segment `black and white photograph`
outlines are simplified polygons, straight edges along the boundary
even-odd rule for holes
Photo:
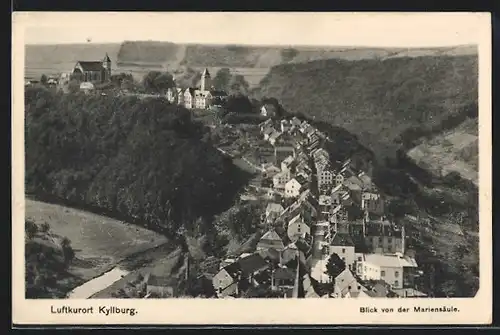
[[[380,306],[380,302],[416,299],[422,313],[431,300],[443,298],[441,314],[452,314],[455,298],[475,298],[486,274],[491,277],[490,256],[479,252],[484,243],[491,244],[491,222],[480,220],[480,189],[491,197],[490,176],[480,177],[480,156],[480,142],[490,146],[490,138],[480,140],[480,133],[491,129],[480,116],[480,30],[469,28],[481,21],[472,14],[462,17],[417,14],[283,13],[101,13],[27,13],[22,35],[22,105],[17,106],[24,129],[24,196],[18,195],[24,209],[24,300],[148,299],[152,301],[191,299],[270,299],[328,299],[332,305],[364,299],[357,306]],[[51,304],[51,314],[65,314],[65,304]],[[491,286],[483,289],[491,296]]]

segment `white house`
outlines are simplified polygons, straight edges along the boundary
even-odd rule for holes
[[[287,171],[283,171],[273,176],[273,187],[276,189],[283,189],[285,188],[285,184],[289,181],[291,177],[289,172]]]
[[[300,196],[300,195],[304,190],[307,186],[307,182],[308,182],[306,178],[302,176],[296,176],[296,177],[288,181],[285,185],[285,194],[284,194],[286,198],[295,198]]]
[[[287,234],[291,241],[295,241],[299,238],[301,237],[303,238],[307,236],[305,235],[310,235],[311,231],[310,232],[310,227],[305,223],[301,214],[299,214],[293,218],[289,221],[287,230]]]
[[[268,140],[273,146],[277,144],[277,143],[280,139],[282,135],[282,133],[278,131],[274,131],[269,137]]]
[[[336,253],[345,263],[347,268],[355,271],[355,264],[357,260],[356,256],[355,247],[353,242],[348,234],[342,234],[336,233],[333,238],[330,245],[329,250],[330,255]]]
[[[408,270],[412,268],[417,268],[417,264],[414,259],[406,256],[404,257],[400,254],[364,254],[362,260],[358,265],[358,272],[363,280],[383,280],[392,287],[397,289],[399,288],[403,288],[405,269]]]
[[[283,132],[288,132],[291,128],[291,123],[287,120],[281,120],[280,125],[282,133]]]
[[[333,296],[339,298],[352,297],[353,294],[357,295],[360,292],[366,291],[367,289],[359,283],[351,271],[347,268],[340,273],[336,278],[335,276],[334,285],[334,289]]]
[[[261,107],[260,111],[262,116],[274,117],[276,114],[276,108],[274,105],[270,104],[265,104]]]

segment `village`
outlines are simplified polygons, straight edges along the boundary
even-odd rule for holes
[[[245,253],[222,261],[218,270],[209,275],[219,298],[226,298],[248,296],[249,289],[258,291],[269,290],[277,297],[290,298],[306,297],[341,298],[374,297],[425,297],[426,295],[415,288],[416,279],[423,274],[415,260],[414,252],[406,247],[407,238],[404,225],[399,226],[385,217],[384,197],[364,171],[356,170],[349,159],[341,162],[332,162],[323,145],[329,138],[307,122],[294,117],[290,120],[268,119],[259,125],[261,144],[266,155],[258,162],[248,162],[260,173],[241,196],[242,201],[264,201],[267,205],[261,216],[262,225],[267,231],[261,238],[253,253]],[[262,106],[261,115],[274,116],[273,105]]]
[[[238,137],[226,136],[226,142],[217,146],[220,151],[249,168],[256,175],[241,195],[241,202],[264,202],[265,211],[260,216],[261,228],[265,231],[253,251],[234,255],[222,260],[205,260],[205,273],[199,274],[211,282],[218,298],[244,298],[261,297],[264,291],[268,297],[297,298],[426,297],[418,288],[416,282],[423,273],[419,268],[413,251],[406,246],[408,238],[404,224],[397,225],[386,217],[385,199],[366,172],[355,168],[350,159],[335,162],[324,147],[329,137],[309,123],[296,117],[286,119],[277,117],[275,104],[263,104],[259,114],[268,119],[257,126],[251,126],[247,133],[253,133],[254,139],[242,139],[255,153],[247,157],[233,147]],[[210,73],[206,69],[201,76],[201,88],[169,89],[165,94],[168,101],[191,109],[206,110],[214,105],[214,99],[224,100],[228,93],[212,89]],[[79,88],[87,93],[93,87],[90,81],[107,82],[111,75],[111,62],[107,54],[103,61],[77,62],[72,74],[78,73],[84,79]],[[172,295],[173,284],[151,275],[145,278],[146,297]],[[217,129],[231,132],[232,125],[218,125]],[[50,77],[48,85],[56,80]]]

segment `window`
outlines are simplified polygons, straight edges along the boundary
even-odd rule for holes
[[[388,238],[388,243],[391,244],[392,242],[392,238]]]
[[[385,275],[385,271],[381,271],[381,276],[384,277]]]
[[[395,271],[395,277],[398,278],[399,276],[399,271]]]
[[[342,253],[345,253],[345,248],[342,248]]]
[[[358,258],[358,261],[362,262],[360,261],[362,261],[362,257],[360,255]]]
[[[346,262],[344,261],[346,260],[345,257],[342,257],[342,261]]]
[[[399,284],[398,280],[395,280],[394,282],[394,286],[399,286]]]
[[[383,241],[382,237],[379,237],[379,243],[382,243]]]

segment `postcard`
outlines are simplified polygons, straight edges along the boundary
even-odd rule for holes
[[[13,325],[122,325],[141,324],[172,325],[285,324],[332,325],[487,324],[492,322],[491,31],[490,13],[154,12],[18,12],[13,15],[12,205],[13,255]]]

